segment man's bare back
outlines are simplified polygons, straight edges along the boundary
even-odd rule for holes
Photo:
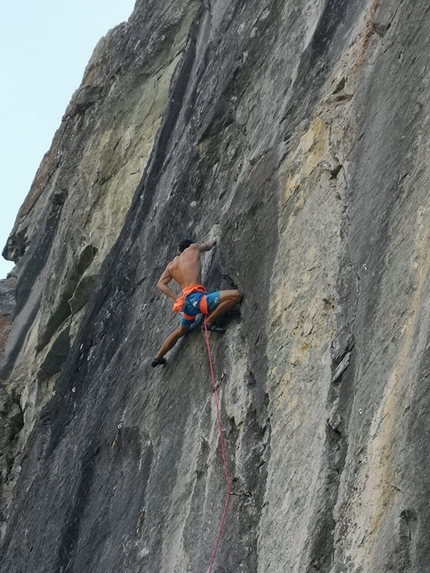
[[[183,289],[191,285],[201,283],[201,268],[200,253],[211,250],[216,243],[216,240],[209,243],[203,244],[193,243],[177,256],[168,264],[157,285],[158,289],[165,294],[176,300],[178,296],[167,286],[172,279]]]
[[[167,269],[172,277],[179,285],[182,289],[193,284],[200,284],[201,280],[201,266],[200,255],[201,251],[200,249],[201,245],[193,244],[186,249],[179,255],[174,258],[173,261],[168,264]]]

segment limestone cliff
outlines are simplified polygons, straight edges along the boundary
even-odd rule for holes
[[[225,485],[204,340],[200,332],[192,333],[171,352],[166,367],[152,369],[149,361],[178,320],[153,286],[183,237],[219,238],[217,248],[205,257],[204,280],[209,289],[239,287],[245,294],[240,317],[230,318],[225,336],[211,339],[232,489],[252,494],[232,497],[213,572],[426,573],[430,557],[428,542],[430,478],[427,413],[429,409],[430,233],[429,165],[430,81],[429,54],[430,7],[422,0],[303,0],[170,0],[138,0],[131,18],[101,40],[44,159],[5,248],[5,257],[16,261],[16,303],[4,350],[1,395],[3,513],[1,561],[9,572],[190,572],[207,571],[223,509]]]

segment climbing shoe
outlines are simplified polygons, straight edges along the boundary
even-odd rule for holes
[[[218,326],[214,323],[215,324],[206,325],[207,330],[210,332],[212,332],[220,334],[224,334],[226,331],[226,329],[219,326]]]
[[[164,358],[159,359],[159,360],[155,358],[152,359],[151,364],[152,367],[155,367],[159,365],[163,365],[166,364],[166,358],[162,357]]]

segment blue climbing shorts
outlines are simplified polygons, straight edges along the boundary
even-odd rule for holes
[[[207,304],[209,313],[213,312],[217,307],[220,303],[220,290],[215,292],[206,294],[199,292],[194,292],[189,295],[186,299],[185,305],[183,309],[183,314],[194,317],[193,319],[187,319],[182,316],[181,315],[180,322],[181,325],[190,326],[195,322],[195,317],[199,314],[201,314],[200,305],[201,300],[205,295],[207,298]]]

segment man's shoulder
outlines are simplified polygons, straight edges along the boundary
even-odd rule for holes
[[[199,244],[195,243],[188,247],[177,257],[178,261],[185,260],[196,257],[196,256],[200,254],[200,248]]]
[[[167,268],[168,269],[176,267],[179,261],[179,256],[175,256],[173,260],[172,260],[168,263]]]

